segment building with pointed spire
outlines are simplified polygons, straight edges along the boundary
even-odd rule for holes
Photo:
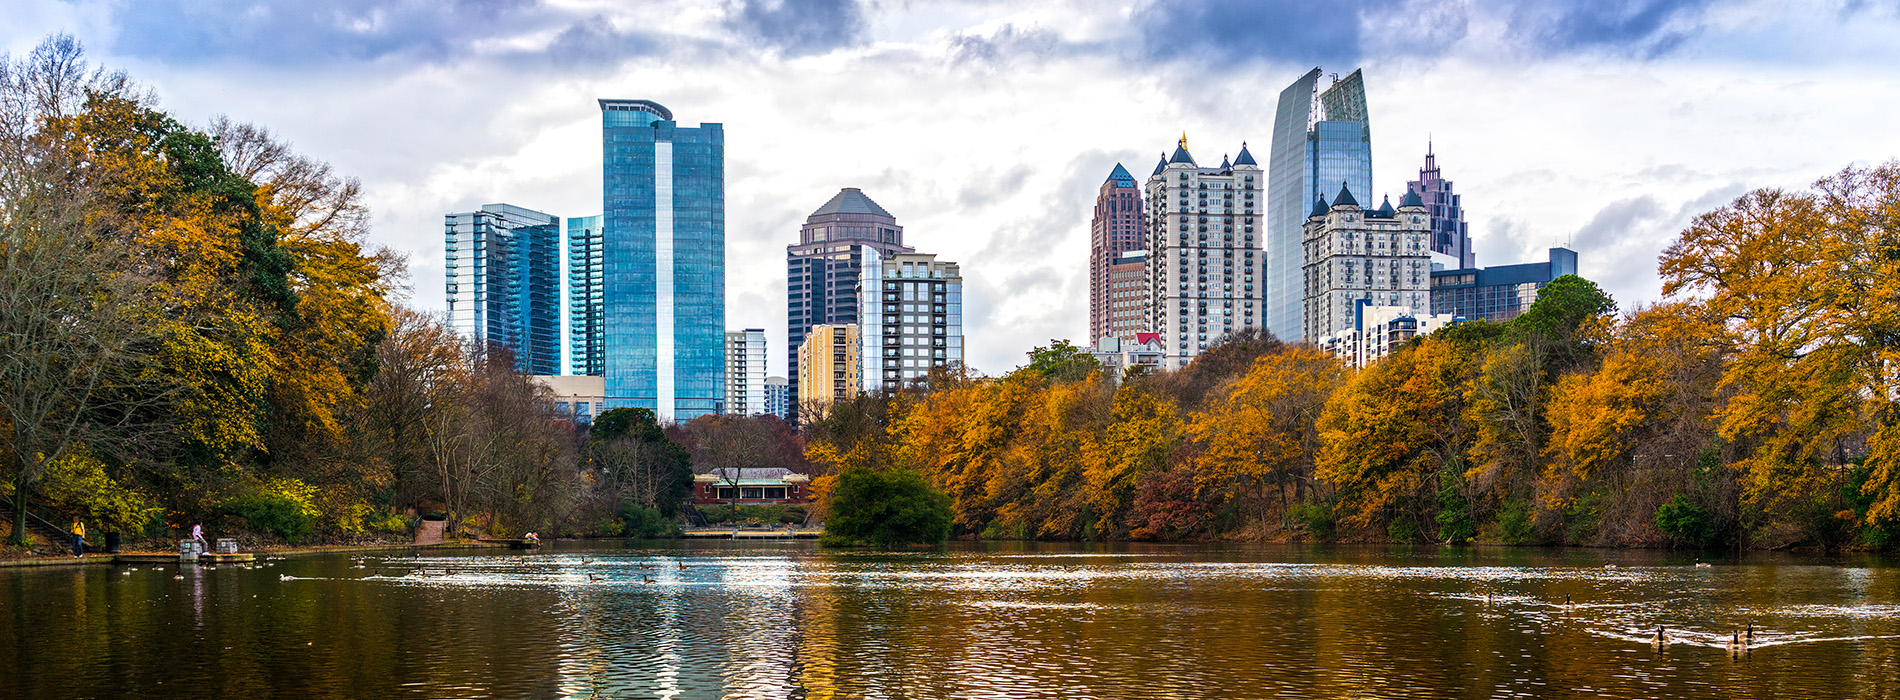
[[[1224,155],[1221,167],[1199,167],[1189,152],[1185,133],[1172,155],[1164,158],[1146,184],[1149,253],[1145,303],[1148,329],[1160,334],[1169,368],[1181,367],[1227,335],[1263,325],[1265,254],[1259,241],[1264,231],[1266,175],[1244,143],[1231,163]]]
[[[788,403],[794,413],[802,401],[798,352],[811,328],[820,325],[854,325],[860,322],[859,279],[868,259],[913,252],[903,241],[903,229],[891,214],[856,187],[843,188],[809,216],[800,231],[800,241],[787,247],[787,301]]]
[[[1145,255],[1124,260],[1124,254],[1146,250],[1145,218],[1140,189],[1134,177],[1118,162],[1099,189],[1091,224],[1089,323],[1091,342],[1107,335],[1132,340],[1134,332],[1139,332],[1141,309],[1130,293],[1140,289],[1142,270],[1133,270],[1133,281],[1110,279],[1118,275],[1125,278],[1131,276],[1130,267],[1145,261]]]
[[[1449,256],[1458,263],[1456,267],[1463,269],[1475,268],[1475,254],[1463,209],[1461,196],[1454,193],[1452,181],[1443,179],[1430,142],[1428,140],[1428,151],[1418,179],[1407,183],[1407,190],[1418,195],[1427,209],[1432,225],[1431,251]]]
[[[1282,340],[1293,342],[1318,336],[1305,326],[1304,257],[1305,213],[1316,200],[1332,195],[1342,182],[1353,192],[1372,193],[1372,168],[1368,112],[1362,73],[1357,70],[1322,90],[1319,83],[1323,71],[1315,67],[1280,93],[1274,125],[1267,210],[1272,220],[1267,224],[1266,327]]]
[[[1343,183],[1330,204],[1323,198],[1316,199],[1303,229],[1304,328],[1312,338],[1324,338],[1361,326],[1361,316],[1368,307],[1405,307],[1425,316],[1431,313],[1432,256],[1428,246],[1430,225],[1426,210],[1416,192],[1407,191],[1396,210],[1387,197],[1378,209],[1361,208],[1347,183]]]

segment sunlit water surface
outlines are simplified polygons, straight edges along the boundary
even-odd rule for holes
[[[162,566],[0,570],[0,697],[56,698],[329,697],[993,698],[1554,697],[1900,698],[1900,568],[1882,559],[1751,555],[1697,568],[1693,554],[1569,550],[1000,544],[959,545],[935,554],[824,553],[807,543],[655,543],[554,543],[538,553],[328,555],[262,562],[254,568]],[[1731,634],[1753,623],[1756,637],[1745,649],[1730,649]],[[1651,644],[1659,625],[1667,643]]]

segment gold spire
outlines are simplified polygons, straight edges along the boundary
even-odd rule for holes
[[[1187,138],[1184,130],[1180,139],[1179,144],[1181,148],[1186,148]]]

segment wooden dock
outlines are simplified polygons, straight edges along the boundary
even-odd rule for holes
[[[822,537],[824,530],[747,529],[749,528],[695,528],[684,530],[683,535],[688,538],[709,539],[816,539]]]
[[[165,553],[122,553],[113,556],[113,564],[131,564],[190,563],[177,554]],[[255,561],[255,555],[250,553],[224,554],[205,553],[197,555],[197,563],[214,564],[234,563]]]

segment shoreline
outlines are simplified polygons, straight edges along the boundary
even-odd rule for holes
[[[322,545],[306,547],[275,547],[244,550],[245,554],[280,556],[296,556],[339,553],[424,549],[437,550],[460,549],[506,549],[508,545],[482,542],[443,542],[424,544],[346,545]],[[77,566],[94,566],[115,564],[120,555],[163,555],[175,553],[163,551],[123,551],[116,554],[90,553],[78,558],[59,555],[0,560],[0,569],[15,568]]]

